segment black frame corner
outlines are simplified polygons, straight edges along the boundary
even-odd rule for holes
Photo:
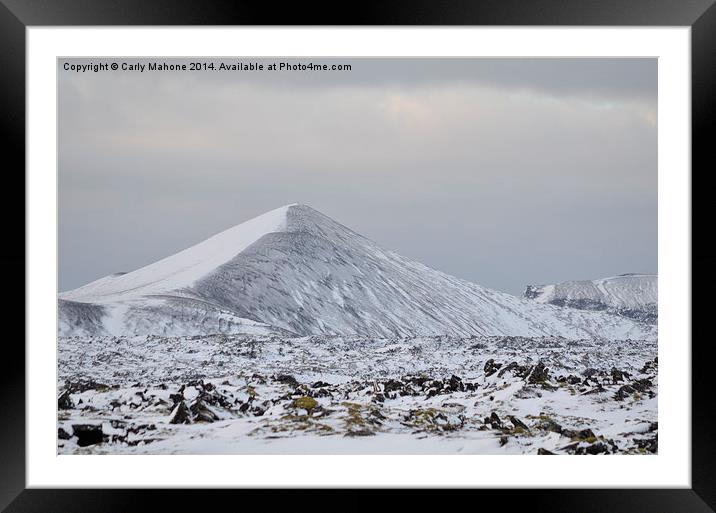
[[[707,291],[716,290],[716,252],[696,233],[708,227],[710,211],[704,177],[716,166],[711,139],[716,123],[716,7],[713,0],[521,0],[458,0],[448,3],[400,0],[388,3],[366,2],[350,12],[335,10],[335,5],[297,4],[279,10],[273,5],[234,0],[212,0],[200,3],[187,0],[92,0],[0,0],[0,84],[2,88],[0,125],[3,129],[0,147],[6,161],[4,177],[7,194],[2,206],[6,231],[12,241],[0,255],[0,265],[12,270],[22,267],[24,273],[10,272],[8,289],[24,291],[25,267],[25,30],[28,26],[139,25],[488,25],[691,26],[692,55],[692,275],[698,275],[698,282],[692,281],[692,489],[525,490],[481,490],[478,505],[489,499],[497,499],[509,506],[557,512],[716,511],[716,438],[712,434],[714,422],[712,388],[713,361],[708,357],[711,342],[702,319],[708,315]],[[51,490],[25,489],[25,374],[24,323],[17,333],[4,337],[4,367],[0,373],[0,410],[4,415],[0,428],[0,511],[123,511],[153,508],[157,499],[164,508],[186,509],[207,506],[212,500],[248,501],[280,498],[275,492],[215,490],[198,494],[188,490],[159,491],[107,490]],[[24,293],[22,303],[15,292],[8,302],[5,312],[18,318],[25,313]],[[419,505],[425,492],[414,490],[404,500]],[[285,498],[300,503],[307,499],[305,492],[292,491]],[[324,491],[326,504],[340,504],[331,491]],[[22,224],[17,211],[23,212]]]

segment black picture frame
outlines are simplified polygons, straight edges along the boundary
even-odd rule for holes
[[[704,184],[709,172],[716,167],[709,137],[716,123],[716,11],[713,0],[493,0],[361,2],[338,11],[338,4],[298,3],[283,5],[245,1],[133,0],[0,0],[0,123],[4,132],[0,142],[5,194],[1,206],[4,220],[5,246],[0,255],[6,285],[5,318],[18,319],[25,314],[24,292],[25,264],[25,29],[32,26],[205,25],[542,25],[633,26],[691,26],[692,64],[692,277],[692,327],[692,348],[692,489],[562,489],[484,490],[470,492],[478,497],[451,497],[452,501],[463,499],[479,509],[495,499],[511,509],[547,510],[553,512],[716,511],[716,441],[713,410],[713,361],[709,356],[712,341],[707,335],[704,321],[710,305],[706,295],[716,289],[716,256],[704,238],[697,238],[698,229],[708,226],[710,205],[705,200],[710,191]],[[277,499],[275,492],[260,491],[206,490],[199,494],[189,490],[53,490],[25,489],[25,373],[24,324],[14,321],[4,335],[0,372],[0,508],[9,511],[127,511],[150,508],[158,499],[164,509],[185,511],[226,499],[247,508],[255,500]],[[424,501],[423,491],[412,491],[403,506]],[[303,503],[305,492],[291,491],[290,502]],[[345,504],[345,499],[332,498],[324,491],[327,506]]]

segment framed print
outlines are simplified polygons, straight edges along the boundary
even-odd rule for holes
[[[711,511],[714,505],[708,345],[701,314],[708,303],[692,293],[709,287],[711,257],[692,231],[708,219],[698,172],[711,158],[706,134],[712,121],[715,8],[709,2],[600,4],[520,3],[384,6],[381,11],[363,10],[350,20],[329,12],[270,12],[251,6],[177,3],[170,14],[159,1],[135,6],[98,2],[87,10],[70,1],[55,4],[6,2],[2,9],[4,148],[25,205],[6,204],[7,216],[24,208],[26,224],[8,223],[16,251],[6,251],[6,268],[25,268],[25,301],[8,294],[9,311],[24,309],[23,335],[10,337],[3,389],[3,506],[12,512],[44,509],[117,511],[136,507],[138,493],[174,508],[207,502],[204,495],[246,493],[245,488],[467,488],[551,511]],[[7,272],[9,288],[21,288],[19,272]]]

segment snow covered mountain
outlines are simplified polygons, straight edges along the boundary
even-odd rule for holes
[[[308,206],[293,204],[277,209],[229,229],[179,253],[132,272],[112,275],[59,295],[59,335],[200,335],[212,333],[393,336],[434,335],[509,335],[656,339],[656,327],[615,315],[550,305],[491,290],[427,267],[381,247]]]
[[[528,285],[523,296],[538,303],[588,310],[602,311],[630,318],[647,323],[656,324],[658,317],[658,282],[656,274],[626,274],[613,277],[588,281],[566,281],[558,284],[534,286]]]

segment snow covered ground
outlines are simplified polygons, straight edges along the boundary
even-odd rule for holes
[[[245,336],[220,335],[188,337],[76,337],[59,339],[58,412],[58,452],[64,454],[278,453],[285,454],[352,453],[369,454],[411,453],[646,454],[657,452],[657,343],[653,340],[572,340],[556,337],[406,337],[402,338]]]

